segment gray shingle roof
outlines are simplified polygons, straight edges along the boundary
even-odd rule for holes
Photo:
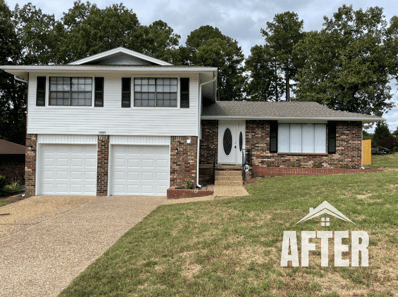
[[[204,108],[202,114],[202,119],[218,119],[239,118],[246,119],[250,118],[257,119],[310,119],[329,120],[372,121],[378,121],[383,119],[379,117],[349,112],[337,111],[330,109],[315,102],[264,102],[242,101],[219,101]]]

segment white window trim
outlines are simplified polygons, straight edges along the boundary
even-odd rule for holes
[[[153,110],[151,109],[158,110],[177,110],[181,109],[183,110],[187,108],[181,108],[180,105],[180,94],[181,82],[181,78],[188,78],[190,79],[189,84],[191,84],[191,77],[187,75],[183,76],[179,75],[171,75],[163,76],[155,75],[151,76],[145,75],[142,75],[138,76],[131,76],[131,92],[130,97],[131,100],[130,109],[143,110]],[[178,81],[177,86],[177,106],[175,107],[135,107],[134,104],[134,79],[137,78],[177,78]],[[191,87],[190,85],[190,89],[191,91]]]
[[[59,75],[46,75],[46,85],[45,104],[44,108],[48,108],[52,109],[55,108],[70,109],[81,108],[88,109],[95,108],[95,97],[94,99],[95,92],[94,94],[95,86],[95,76],[83,75],[75,75],[71,76]],[[66,106],[62,105],[51,105],[49,104],[50,96],[50,83],[49,78],[51,77],[83,77],[92,78],[92,89],[91,94],[92,102],[91,106],[86,106],[70,105]],[[36,78],[36,81],[38,76],[40,76],[39,74]],[[105,86],[105,81],[104,84]]]
[[[328,154],[327,149],[327,135],[326,124],[306,123],[278,123],[278,133],[280,128],[279,128],[281,124],[285,125],[289,125],[288,134],[288,142],[289,140],[288,147],[288,151],[281,151],[280,148],[280,138],[278,134],[278,140],[277,146],[278,148],[277,153],[288,154],[301,154],[305,155],[310,154]],[[313,138],[314,152],[303,152],[303,133],[304,131],[303,126],[305,125],[312,125],[314,128],[314,134]],[[291,126],[292,124],[297,125],[301,125],[301,148],[300,152],[291,152],[291,145],[290,141],[291,137]],[[315,142],[316,136],[315,125],[323,125],[325,128],[324,133],[325,131],[325,141],[324,148],[325,148],[324,152],[316,152],[316,140]]]

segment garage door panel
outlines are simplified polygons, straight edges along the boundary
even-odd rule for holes
[[[111,195],[157,195],[166,196],[169,184],[169,146],[150,146],[128,145],[113,145],[111,150],[112,154],[110,180]],[[127,180],[122,176],[121,171],[126,174]],[[121,158],[126,161],[121,162]]]
[[[96,180],[97,174],[96,145],[79,145],[47,144],[40,147],[41,155],[39,165],[43,164],[40,169],[40,178],[39,194],[54,195],[96,195]]]

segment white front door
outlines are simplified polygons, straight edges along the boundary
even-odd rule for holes
[[[218,164],[242,164],[242,151],[245,147],[245,121],[219,121],[218,134]]]

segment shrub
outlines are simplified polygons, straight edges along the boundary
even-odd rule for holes
[[[1,193],[3,188],[6,184],[6,180],[5,176],[1,176],[0,174],[0,193]]]
[[[342,165],[341,167],[342,169],[346,169],[348,167],[346,165]]]
[[[184,187],[187,189],[191,189],[193,185],[193,183],[191,179],[187,178],[184,182]]]
[[[267,167],[271,167],[271,165],[269,161],[267,164]]]
[[[291,163],[291,167],[295,167],[295,163],[293,163],[295,162]]]
[[[385,148],[392,149],[395,144],[396,144],[397,140],[394,136],[389,136],[389,137],[382,139],[381,139],[376,142],[378,146],[387,147]]]
[[[316,166],[316,168],[321,168],[322,167],[321,163],[318,163]]]
[[[15,182],[9,185],[7,185],[2,188],[3,192],[8,193],[18,192],[21,191],[20,185],[19,182]]]

